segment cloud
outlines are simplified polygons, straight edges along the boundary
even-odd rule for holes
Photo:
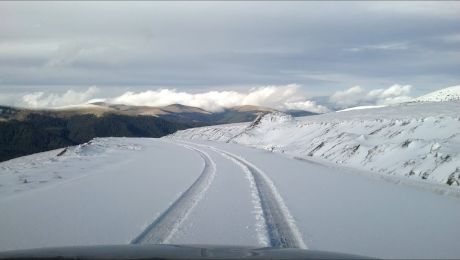
[[[386,89],[376,89],[369,91],[365,90],[359,86],[355,86],[343,91],[339,91],[330,96],[329,101],[339,108],[345,108],[364,105],[381,105],[399,103],[409,101],[413,98],[409,96],[412,86],[408,85],[401,85],[395,84]]]
[[[13,85],[30,86],[30,93],[41,86],[80,86],[98,85],[102,89],[106,86],[131,86],[134,91],[144,91],[146,86],[162,86],[166,88],[191,89],[218,87],[263,84],[283,85],[292,82],[311,86],[310,90],[318,92],[350,84],[377,85],[401,82],[423,85],[425,89],[434,89],[441,85],[457,84],[460,77],[458,71],[460,60],[455,55],[459,50],[458,39],[460,18],[458,2],[339,2],[332,4],[328,2],[231,2],[220,4],[209,2],[177,3],[144,2],[132,5],[125,2],[119,2],[108,5],[91,1],[57,3],[53,2],[26,5],[12,1],[0,1],[0,10],[10,10],[1,14],[4,25],[0,31],[0,89]],[[320,75],[307,76],[312,71],[320,71]],[[284,73],[287,71],[299,71],[299,73]]]
[[[405,50],[409,48],[409,47],[408,43],[402,42],[397,42],[393,43],[378,44],[372,45],[365,45],[357,47],[345,49],[345,50],[355,52],[371,50],[389,51],[404,50]]]
[[[140,106],[165,106],[173,104],[180,104],[202,108],[209,111],[216,112],[221,111],[226,108],[244,105],[250,105],[270,107],[281,110],[294,109],[298,109],[321,113],[330,111],[326,107],[319,105],[313,101],[307,100],[303,95],[299,93],[299,85],[293,84],[279,86],[264,86],[253,88],[246,92],[230,91],[210,91],[198,93],[192,93],[170,89],[149,90],[140,92],[135,92],[129,91],[115,97],[102,97],[96,96],[102,92],[96,87],[91,87],[84,91],[79,92],[73,90],[69,90],[62,94],[39,92],[35,92],[28,94],[22,96],[21,101],[19,105],[27,107],[37,108],[56,107],[89,103],[96,101],[106,101],[110,103]]]
[[[35,108],[54,107],[58,107],[72,105],[76,105],[86,103],[91,99],[99,92],[98,88],[93,86],[84,91],[80,92],[72,90],[69,90],[62,94],[58,94],[54,93],[47,94],[44,92],[35,92],[22,96],[21,100],[20,105],[27,107]]]
[[[409,95],[412,88],[410,85],[393,85],[385,89],[375,89],[367,91],[360,86],[354,86],[348,89],[336,92],[330,96],[328,106],[308,99],[300,91],[300,86],[295,84],[275,85],[255,87],[247,91],[210,91],[194,93],[167,88],[137,92],[129,91],[117,96],[101,96],[103,92],[99,88],[94,86],[82,91],[68,90],[62,94],[56,93],[35,92],[23,95],[15,105],[33,108],[46,108],[85,104],[100,101],[105,101],[109,103],[139,106],[165,106],[173,104],[179,104],[201,108],[213,112],[218,112],[230,107],[246,105],[264,106],[280,110],[288,110],[292,109],[309,111],[319,113],[325,113],[331,111],[330,106],[336,109],[340,109],[364,105],[381,105],[405,102],[412,99]]]
[[[330,96],[329,100],[336,105],[342,108],[345,107],[349,107],[357,104],[360,102],[362,102],[364,90],[359,86],[355,86],[343,91],[339,91],[335,92],[332,96]]]
[[[378,104],[389,104],[398,103],[406,101],[408,101],[413,98],[408,96],[411,90],[412,86],[408,85],[401,86],[401,85],[396,84],[386,89],[377,89],[370,91],[367,95],[370,100],[372,100]]]
[[[267,86],[254,88],[247,92],[225,91],[212,91],[194,94],[185,92],[179,92],[174,89],[170,89],[150,90],[142,92],[127,92],[120,96],[109,100],[110,102],[131,105],[162,106],[173,104],[181,104],[189,106],[199,107],[209,111],[217,112],[229,107],[244,105],[249,105],[264,106],[282,110],[291,109],[302,109],[314,112],[326,112],[328,108],[318,105],[314,102],[306,100],[303,96],[298,93],[299,86],[294,84],[282,86]]]
[[[450,34],[442,36],[440,39],[447,43],[453,43],[455,44],[460,42],[460,33],[453,33],[455,34]]]
[[[301,110],[312,111],[310,112],[321,113],[325,113],[330,112],[330,109],[322,105],[321,105],[318,104],[314,101],[306,100],[308,101],[290,102],[286,102],[285,105],[287,109]]]
[[[403,15],[424,18],[434,18],[457,17],[460,10],[458,3],[446,1],[420,1],[414,2],[406,1],[402,1],[391,3],[392,4],[382,1],[380,2],[373,2],[370,4],[368,4],[368,11],[376,11],[380,13],[386,12],[394,16],[399,14]]]

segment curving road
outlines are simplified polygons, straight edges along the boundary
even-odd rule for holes
[[[252,185],[263,213],[263,220],[268,238],[268,243],[266,246],[286,248],[307,248],[297,227],[290,213],[276,189],[272,181],[259,169],[251,163],[234,154],[211,146],[207,146],[186,142],[179,143],[179,144],[198,153],[205,162],[204,168],[201,174],[195,182],[165,211],[137,237],[131,241],[132,244],[159,244],[168,242],[179,226],[198,202],[211,184],[216,172],[216,167],[214,162],[207,153],[198,147],[210,149],[220,154],[235,163],[241,168],[243,172],[248,172],[254,185]]]
[[[134,244],[151,243],[155,244],[167,242],[180,224],[209,186],[215,173],[215,166],[213,160],[201,148],[211,149],[219,154],[235,163],[241,168],[243,173],[248,172],[254,185],[250,185],[254,190],[263,213],[263,220],[268,240],[266,246],[286,248],[307,248],[297,227],[288,209],[273,183],[266,174],[251,163],[234,154],[211,146],[206,146],[188,142],[174,142],[182,145],[187,148],[198,152],[205,162],[205,166],[202,173],[195,183],[185,192],[162,214],[146,229],[136,238],[131,242]]]
[[[293,160],[290,156],[223,142],[194,141],[190,143],[167,139],[121,138],[102,138],[85,148],[88,153],[78,157],[67,153],[57,159],[55,152],[32,155],[0,165],[0,231],[0,250],[96,244],[151,243],[198,244],[292,247],[305,247],[304,238],[308,248],[387,258],[429,259],[458,258],[460,234],[455,228],[460,212],[460,201],[448,193],[441,194],[438,187],[400,184],[395,184],[396,178],[390,182],[375,175],[352,169],[302,160]],[[449,187],[440,191],[454,191],[457,187]],[[28,183],[21,182],[24,175],[28,178]]]

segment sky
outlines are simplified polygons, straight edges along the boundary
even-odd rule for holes
[[[103,100],[134,105],[166,105],[173,102],[196,106],[215,111],[228,106],[249,104],[269,106],[282,109],[304,109],[321,112],[334,108],[399,102],[442,88],[460,84],[460,2],[447,1],[443,2],[376,2],[372,1],[350,2],[285,2],[199,1],[185,2],[92,2],[86,1],[42,2],[16,2],[0,1],[0,104],[30,107],[53,107],[79,104],[94,100]]]

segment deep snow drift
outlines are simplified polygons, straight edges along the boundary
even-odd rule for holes
[[[395,175],[428,182],[456,186],[460,185],[460,102],[435,102],[431,103],[408,103],[378,108],[336,112],[315,116],[296,118],[280,113],[268,114],[252,123],[204,127],[184,130],[175,133],[172,137],[193,140],[213,140],[236,143],[283,153],[302,158],[320,158],[337,164],[388,175]]]

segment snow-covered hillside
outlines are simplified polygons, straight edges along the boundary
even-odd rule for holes
[[[419,102],[434,102],[453,101],[460,100],[460,85],[458,86],[454,86],[446,88],[441,89],[427,94],[414,99],[414,101]]]
[[[180,131],[171,136],[177,138],[196,140],[214,140],[237,143],[287,154],[301,158],[320,158],[340,165],[344,165],[377,173],[401,176],[413,179],[456,186],[460,185],[460,102],[444,102],[440,103],[408,103],[379,108],[338,112],[296,119],[280,113],[269,114],[251,124],[226,125],[197,128]]]

